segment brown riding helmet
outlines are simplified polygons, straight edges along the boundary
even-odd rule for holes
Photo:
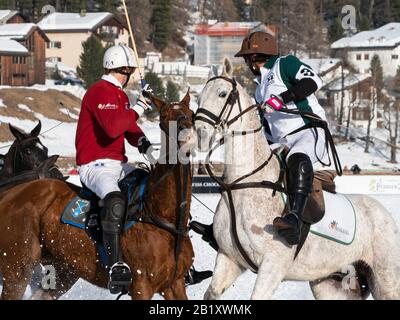
[[[242,57],[248,55],[257,54],[261,54],[271,56],[279,54],[278,45],[275,37],[268,33],[260,31],[255,32],[251,33],[244,38],[241,49],[234,57]]]

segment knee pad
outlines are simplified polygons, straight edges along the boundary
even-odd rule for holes
[[[111,233],[120,233],[123,227],[126,210],[126,201],[124,195],[120,192],[112,192],[106,195],[102,202],[103,202],[103,208],[101,214],[101,219],[103,231]]]
[[[288,178],[289,182],[289,193],[299,193],[307,195],[311,193],[313,184],[314,175],[314,171],[312,162],[308,155],[301,153],[296,153],[291,155],[287,162],[289,174]]]

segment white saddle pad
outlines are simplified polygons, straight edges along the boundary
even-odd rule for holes
[[[356,229],[356,213],[349,199],[344,194],[333,194],[326,192],[324,192],[325,205],[326,211],[323,219],[318,223],[311,226],[310,232],[317,235],[337,242],[346,245],[350,245],[354,240]]]

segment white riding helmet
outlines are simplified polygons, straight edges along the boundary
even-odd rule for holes
[[[123,44],[119,44],[111,47],[107,49],[104,55],[103,62],[103,67],[106,69],[114,69],[122,67],[131,67],[138,68],[138,62],[136,58],[133,50],[127,46]]]

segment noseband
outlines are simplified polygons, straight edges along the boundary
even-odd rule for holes
[[[211,82],[220,79],[224,80],[232,84],[232,88],[226,101],[219,115],[217,116],[211,112],[203,108],[199,108],[196,113],[195,117],[195,121],[199,120],[208,123],[216,129],[220,127],[227,126],[231,125],[235,120],[233,122],[229,120],[229,118],[232,112],[234,106],[238,101],[240,113],[242,111],[239,93],[237,89],[237,83],[235,79],[231,79],[227,77],[221,76],[210,78],[206,84],[206,85]],[[225,119],[222,118],[227,111],[227,115]],[[200,115],[203,114],[204,116]]]

